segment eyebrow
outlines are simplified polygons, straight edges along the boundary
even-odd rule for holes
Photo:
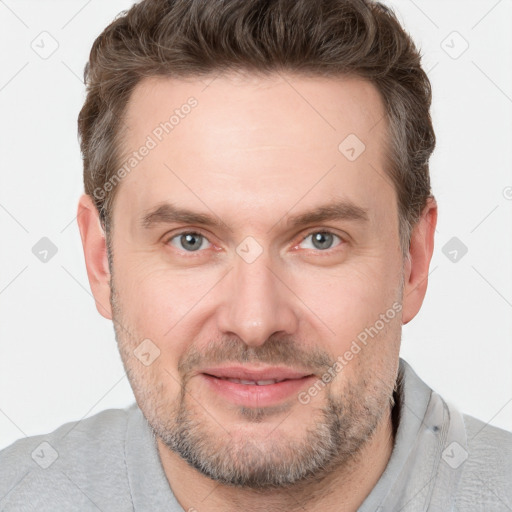
[[[184,208],[180,208],[170,203],[163,203],[155,209],[144,215],[141,220],[141,224],[144,229],[150,229],[155,226],[161,224],[179,223],[198,224],[211,227],[220,227],[225,224],[219,219],[211,215],[192,211]]]
[[[363,222],[369,221],[368,210],[359,206],[348,200],[342,200],[323,205],[309,211],[293,216],[286,218],[286,225],[293,228],[297,228],[309,224],[318,223],[326,221],[345,220]],[[204,226],[220,228],[227,225],[218,217],[211,215],[193,211],[166,202],[160,205],[142,217],[140,222],[142,227],[147,230],[161,224],[181,223],[190,224],[199,224]]]
[[[357,205],[350,201],[344,200],[320,206],[311,211],[287,218],[287,224],[295,228],[305,225],[327,221],[344,220],[363,222],[369,221],[368,210]]]

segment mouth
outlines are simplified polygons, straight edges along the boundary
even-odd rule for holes
[[[272,383],[288,380],[294,380],[303,378],[310,375],[310,372],[290,368],[282,366],[265,367],[233,365],[233,366],[203,368],[202,373],[221,379],[242,381],[242,383],[264,383],[259,385],[264,385],[269,381],[273,381],[268,383]]]
[[[296,397],[301,389],[312,383],[317,378],[313,374],[282,367],[263,368],[252,368],[240,367],[229,367],[204,369],[199,375],[210,390],[217,397],[221,397],[231,403],[248,407],[260,407],[276,405],[287,399]]]
[[[208,375],[211,377],[220,379],[239,384],[248,385],[254,385],[263,386],[275,384],[281,382],[288,380],[297,380],[295,379],[276,379],[256,380],[258,381],[251,380],[241,379],[222,377],[218,377],[214,375]]]

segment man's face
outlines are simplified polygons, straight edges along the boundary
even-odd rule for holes
[[[369,83],[356,79],[328,79],[296,77],[236,78],[232,75],[202,80],[148,79],[137,86],[126,110],[123,163],[135,151],[146,154],[120,183],[113,209],[113,269],[111,302],[121,356],[139,405],[165,447],[174,451],[211,478],[226,483],[257,487],[295,483],[352,458],[371,435],[388,408],[397,372],[402,317],[395,306],[402,300],[402,267],[395,191],[385,174],[385,136],[387,124],[378,91]],[[299,221],[300,215],[343,203],[344,207],[330,209],[340,215]],[[214,224],[203,219],[171,215],[179,209],[213,218]],[[160,126],[178,109],[171,129]],[[191,96],[198,102],[191,108],[182,107]],[[320,380],[327,371],[334,377],[327,383]]]

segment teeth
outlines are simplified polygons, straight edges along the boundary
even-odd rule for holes
[[[276,383],[282,381],[272,380],[261,380],[256,382],[258,383],[256,384],[261,385],[267,385]]]
[[[269,380],[263,380],[255,381],[239,379],[231,378],[222,378],[223,380],[227,380],[231,382],[248,385],[261,385],[259,386],[274,384],[280,382],[282,382],[282,380],[271,379]]]

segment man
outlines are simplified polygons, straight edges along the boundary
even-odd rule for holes
[[[511,510],[512,435],[458,412],[423,382],[399,356],[401,327],[416,317],[425,296],[438,210],[430,188],[428,161],[436,143],[430,117],[431,90],[416,48],[387,7],[367,0],[294,1],[200,0],[143,0],[117,19],[95,40],[86,72],[87,97],[79,118],[85,189],[77,211],[89,279],[99,313],[113,322],[120,353],[137,402],[125,410],[108,410],[80,422],[64,425],[51,434],[19,440],[0,453],[1,510],[93,510],[284,511]]]

